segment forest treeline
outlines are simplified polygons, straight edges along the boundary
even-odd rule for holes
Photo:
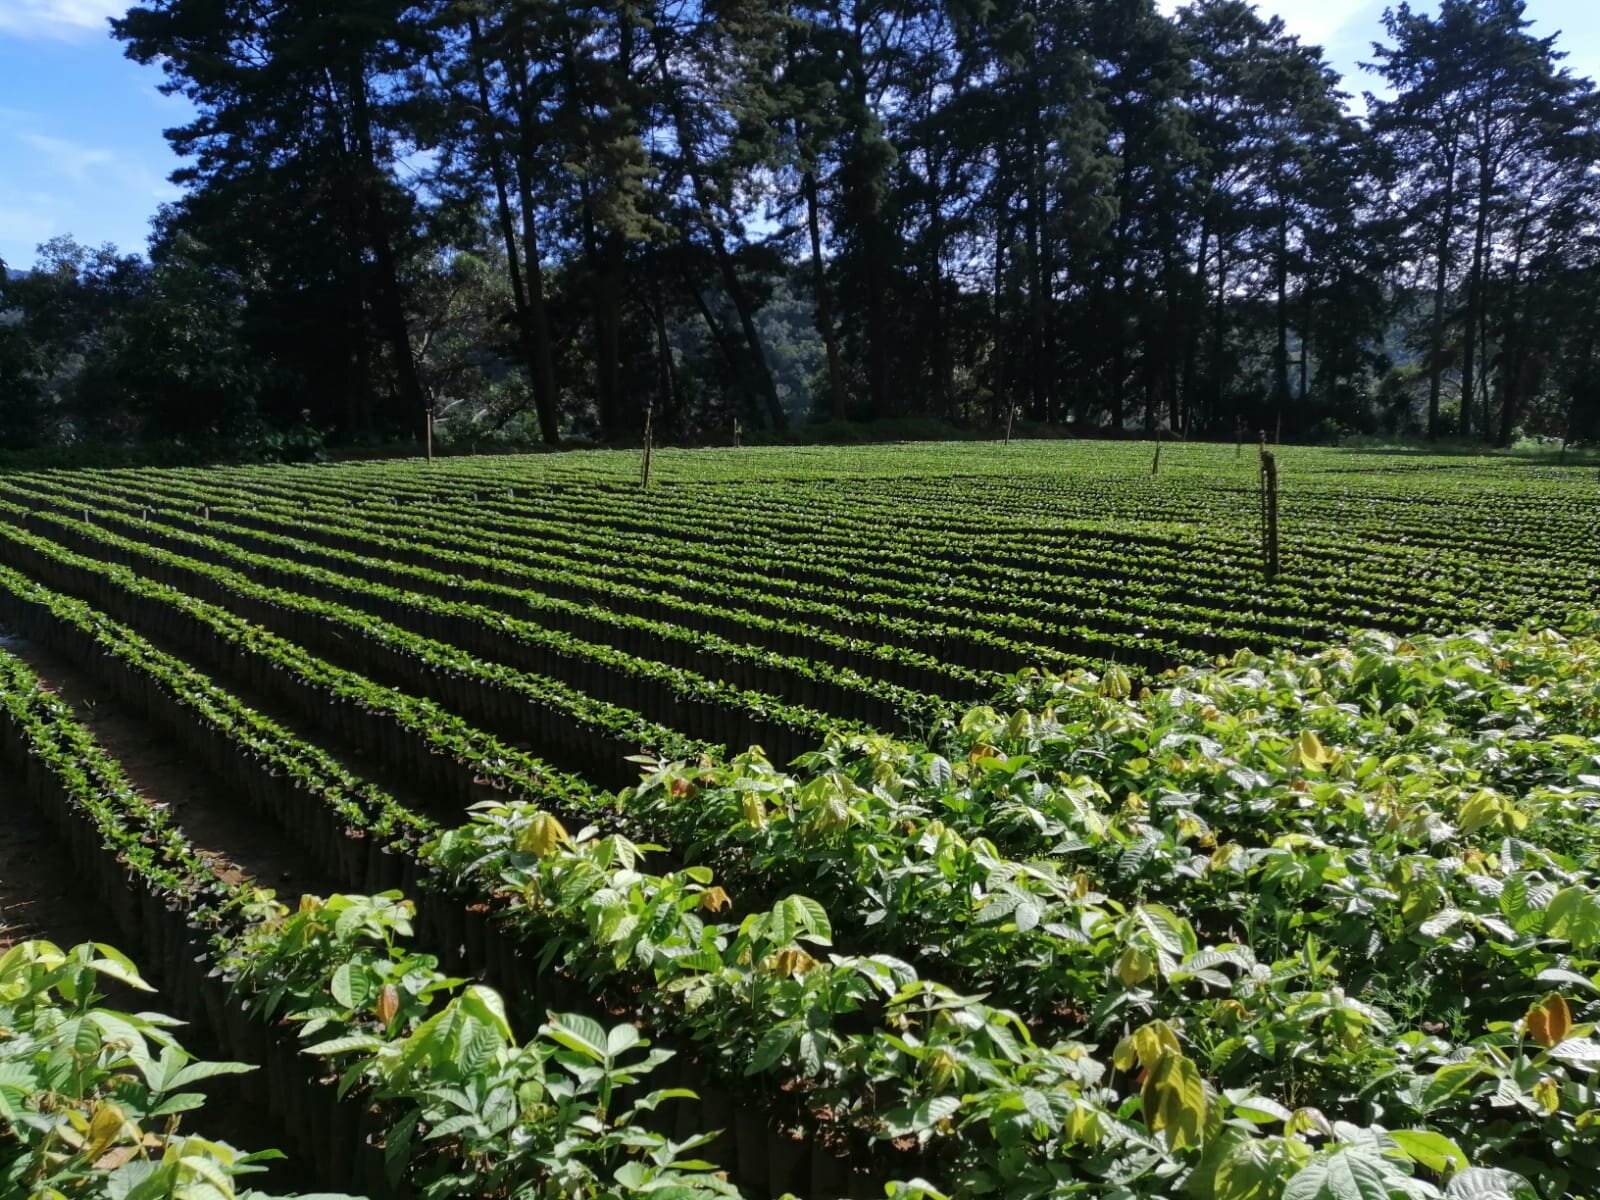
[[[355,441],[415,435],[431,407],[449,432],[480,437],[637,439],[647,416],[660,438],[833,420],[927,417],[980,427],[1008,420],[1218,436],[1261,427],[1287,437],[1385,431],[1508,441],[1523,431],[1585,438],[1600,432],[1600,99],[1565,67],[1557,39],[1534,36],[1520,0],[1460,0],[1388,10],[1362,79],[1342,81],[1315,48],[1243,0],[1199,0],[1165,17],[1151,0],[573,0],[147,0],[112,22],[112,35],[194,105],[195,119],[170,133],[184,194],[156,217],[147,258],[57,240],[0,285],[0,435],[11,445],[149,438],[329,437]]]

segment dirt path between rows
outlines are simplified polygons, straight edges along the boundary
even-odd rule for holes
[[[44,938],[66,947],[90,940],[116,943],[120,940],[115,922],[98,898],[88,894],[65,866],[65,851],[26,799],[0,782],[0,952],[21,941]]]
[[[155,725],[132,712],[111,691],[67,659],[23,638],[3,637],[0,646],[32,667],[49,690],[67,703],[96,740],[120,765],[141,796],[166,808],[196,849],[208,858],[219,876],[231,883],[250,881],[277,891],[290,904],[304,891],[320,894],[341,890],[339,882],[322,874],[283,830],[232,796],[230,788]]]

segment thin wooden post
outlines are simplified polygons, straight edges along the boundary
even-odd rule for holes
[[[641,471],[641,488],[649,488],[652,461],[653,439],[653,405],[647,404],[644,431]]]
[[[741,448],[741,428],[739,420],[736,416],[733,421],[733,444],[735,448]]]
[[[1264,576],[1269,580],[1274,580],[1279,570],[1278,481],[1275,454],[1263,451],[1261,461],[1261,496]]]
[[[1162,445],[1159,432],[1158,430],[1156,437],[1156,445],[1150,474],[1153,478],[1159,474]]]
[[[1242,420],[1236,418],[1236,460],[1242,456],[1242,446],[1243,424]]]
[[[426,461],[431,465],[434,460],[434,426],[435,414],[433,405],[429,404],[425,411],[425,429]]]
[[[1016,405],[1008,405],[1004,439],[1004,444],[1008,446],[1012,436],[1013,423],[1016,410]]]

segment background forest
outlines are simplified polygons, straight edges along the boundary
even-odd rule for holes
[[[157,66],[198,115],[167,136],[185,159],[182,197],[159,212],[145,258],[53,240],[30,270],[0,268],[0,445],[19,447],[170,440],[292,456],[322,445],[416,438],[431,406],[447,439],[637,441],[648,412],[658,439],[706,440],[822,422],[920,418],[979,428],[1003,425],[1009,412],[1038,425],[1227,437],[1260,427],[1288,438],[1410,433],[1507,443],[1524,433],[1584,439],[1600,435],[1600,104],[1592,82],[1565,71],[1558,43],[1532,35],[1520,0],[1446,0],[1435,10],[1390,9],[1364,79],[1342,82],[1321,53],[1242,0],[1200,0],[1168,18],[1149,0],[836,0],[814,4],[742,0],[148,0],[111,24],[132,59]]]

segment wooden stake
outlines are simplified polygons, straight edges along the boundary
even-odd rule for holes
[[[1151,470],[1151,477],[1158,476],[1160,464],[1162,443],[1158,432],[1157,434],[1155,450]]]
[[[1242,442],[1243,424],[1242,420],[1236,418],[1236,460],[1242,456]]]
[[[1274,454],[1263,450],[1261,462],[1261,496],[1264,576],[1269,580],[1274,580],[1279,570],[1278,487],[1277,467]]]
[[[1009,445],[1012,435],[1013,422],[1016,411],[1016,406],[1011,404],[1008,408],[1004,439],[1005,445]]]
[[[433,447],[434,433],[434,410],[431,403],[426,410],[425,423],[426,459],[430,465],[434,460],[434,451]]]
[[[647,405],[643,442],[641,473],[641,488],[649,488],[653,443],[653,405]]]
[[[739,420],[736,416],[733,421],[733,444],[735,448],[741,447],[741,429]]]

